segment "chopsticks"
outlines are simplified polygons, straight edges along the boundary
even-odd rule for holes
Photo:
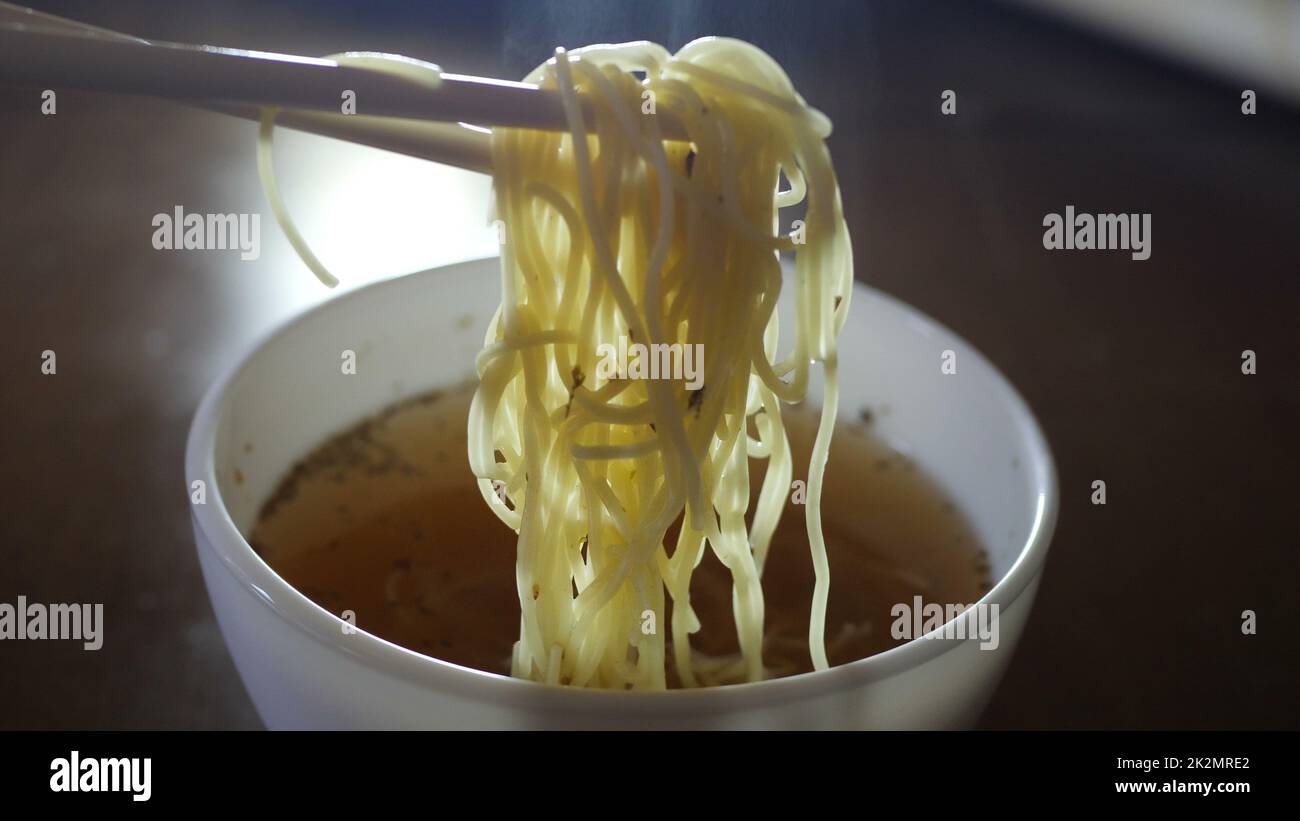
[[[358,112],[376,116],[546,129],[566,128],[558,95],[531,85],[444,73],[437,88],[422,87],[406,79],[321,58],[129,39],[110,39],[98,34],[0,25],[0,77],[16,82],[162,97],[182,101],[341,113],[342,92],[355,92]]]
[[[281,110],[275,120],[276,126],[333,138],[481,173],[492,174],[490,130],[461,123],[444,123],[362,115],[333,114],[315,111]],[[260,120],[260,110],[252,107],[214,104],[199,106],[207,110],[256,122]]]
[[[403,78],[326,59],[205,46],[150,41],[0,2],[0,81],[162,97],[256,121],[262,107],[280,108],[276,124],[490,174],[490,134],[483,126],[568,130],[558,93],[534,85],[447,73],[433,89]],[[354,91],[357,114],[340,113],[343,91]],[[668,136],[681,131],[665,112],[660,125]]]

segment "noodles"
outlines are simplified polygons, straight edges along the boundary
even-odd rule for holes
[[[807,526],[815,580],[808,643],[815,668],[827,668],[824,634],[829,575],[820,517],[822,482],[837,406],[836,342],[850,306],[853,263],[836,180],[825,144],[830,121],[804,104],[779,66],[759,49],[736,40],[709,38],[693,42],[674,55],[651,43],[597,46],[555,56],[526,79],[561,93],[568,133],[495,128],[491,139],[496,213],[502,235],[501,301],[476,364],[480,380],[469,414],[468,457],[486,503],[518,536],[516,584],[521,606],[520,635],[511,659],[513,675],[553,684],[624,689],[665,689],[671,669],[684,687],[763,680],[764,605],[761,579],[770,541],[790,492],[794,468],[781,417],[781,404],[805,399],[813,362],[824,367],[824,401],[807,476]],[[692,655],[689,637],[701,627],[690,601],[690,577],[708,549],[730,570],[740,655],[732,659]],[[782,286],[779,251],[794,254],[795,324],[792,350],[780,357],[776,302]],[[700,352],[700,377],[639,378],[649,357],[689,346]],[[263,117],[261,168],[276,215],[294,239],[270,177],[268,117]],[[790,236],[780,234],[779,208],[804,202],[803,228]],[[749,526],[750,459],[768,460]],[[690,141],[665,141],[659,114],[671,114]],[[327,284],[329,275],[307,251],[303,259]],[[609,366],[612,352],[632,352],[633,362]]]
[[[826,667],[823,633],[829,579],[818,506],[836,404],[835,343],[851,293],[851,260],[835,179],[823,141],[830,125],[798,99],[782,71],[760,50],[733,40],[708,39],[690,44],[674,57],[650,43],[595,47],[555,58],[526,79],[561,91],[570,128],[569,134],[495,129],[493,143],[497,213],[505,228],[502,262],[502,305],[487,333],[486,346],[503,353],[480,363],[481,383],[470,413],[470,460],[489,505],[519,533],[517,584],[522,606],[521,633],[512,664],[515,676],[582,686],[653,688],[666,687],[665,590],[671,599],[672,664],[684,685],[764,678],[762,563],[790,487],[793,467],[780,419],[780,403],[804,398],[811,359],[825,363],[826,399],[808,477],[808,526],[816,578],[809,644],[816,668]],[[739,660],[691,658],[689,636],[700,627],[690,605],[689,580],[707,545],[734,576],[733,610],[742,653]],[[704,384],[691,392],[682,380],[602,379],[596,374],[601,346],[626,346],[631,339],[651,345],[702,345]],[[793,353],[774,362],[778,338],[775,304],[782,282],[777,250],[795,250],[797,323]],[[777,236],[777,209],[807,194],[806,245]],[[751,529],[744,522],[749,500],[749,459],[769,458]],[[693,145],[662,141],[655,112],[669,112],[685,126]],[[684,511],[680,532],[670,552],[664,536]],[[594,109],[594,132],[588,133],[579,99]],[[781,172],[792,182],[789,193],[776,193]],[[510,505],[493,490],[507,487]]]

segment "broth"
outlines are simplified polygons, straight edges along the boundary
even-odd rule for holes
[[[515,535],[489,511],[469,470],[466,454],[466,419],[472,389],[465,388],[408,399],[322,443],[290,471],[264,506],[250,540],[257,553],[290,584],[336,616],[352,610],[356,627],[415,651],[470,667],[508,675],[511,649],[519,634],[519,606],[515,583]],[[904,642],[890,637],[891,607],[920,595],[926,603],[971,604],[990,587],[988,558],[964,517],[912,460],[890,448],[873,433],[865,416],[838,425],[827,467],[822,508],[831,577],[826,639],[832,665],[863,658]],[[773,539],[762,581],[766,605],[764,662],[774,676],[812,670],[806,643],[813,578],[802,505],[788,504]],[[713,656],[737,653],[729,573],[709,551],[692,580],[692,601],[703,626],[692,638],[693,649]],[[806,464],[818,418],[806,408],[785,407],[783,411],[797,474]],[[752,486],[757,493],[765,461],[755,459]]]

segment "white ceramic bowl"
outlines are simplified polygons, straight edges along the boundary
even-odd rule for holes
[[[272,728],[955,728],[972,726],[998,684],[1029,615],[1057,514],[1055,469],[1043,435],[1023,400],[989,362],[962,339],[904,304],[859,284],[841,342],[842,415],[851,419],[863,406],[874,409],[876,431],[916,459],[962,508],[989,551],[995,585],[982,602],[999,604],[998,649],[981,650],[979,640],[916,640],[872,657],[820,672],[753,684],[666,693],[605,692],[552,687],[469,669],[420,655],[363,632],[345,636],[340,620],[288,585],[252,551],[246,539],[259,508],[289,466],[327,436],[407,395],[469,379],[486,323],[499,299],[497,261],[489,258],[380,282],[323,304],[278,329],[214,386],[199,406],[186,449],[187,480],[207,483],[207,504],[192,506],[198,554],[211,601],[232,656],[263,722]],[[341,374],[341,351],[357,352],[357,374]],[[944,350],[956,352],[956,374],[940,373]]]

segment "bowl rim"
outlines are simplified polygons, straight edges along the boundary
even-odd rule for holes
[[[864,685],[922,665],[974,639],[932,641],[923,636],[877,654],[828,669],[757,682],[663,691],[622,691],[554,686],[463,666],[409,650],[358,628],[354,634],[343,637],[342,620],[289,585],[253,550],[228,513],[215,472],[216,429],[231,386],[261,352],[323,309],[411,278],[431,276],[453,277],[497,259],[484,257],[376,280],[301,310],[263,334],[208,388],[195,413],[186,443],[186,488],[203,479],[207,490],[206,505],[190,504],[199,550],[209,550],[244,589],[284,621],[335,652],[421,688],[455,692],[477,701],[514,701],[522,699],[559,711],[612,708],[628,712],[743,708],[811,698]],[[1043,566],[1057,521],[1059,501],[1058,477],[1048,441],[1027,403],[1005,376],[978,349],[948,327],[890,295],[855,280],[854,287],[859,296],[878,300],[927,332],[947,334],[962,345],[963,353],[985,364],[1028,447],[1030,475],[1039,477],[1036,509],[1030,531],[1010,568],[977,603],[998,604],[1000,617],[1013,607]],[[975,608],[968,608],[956,619],[974,619]]]

